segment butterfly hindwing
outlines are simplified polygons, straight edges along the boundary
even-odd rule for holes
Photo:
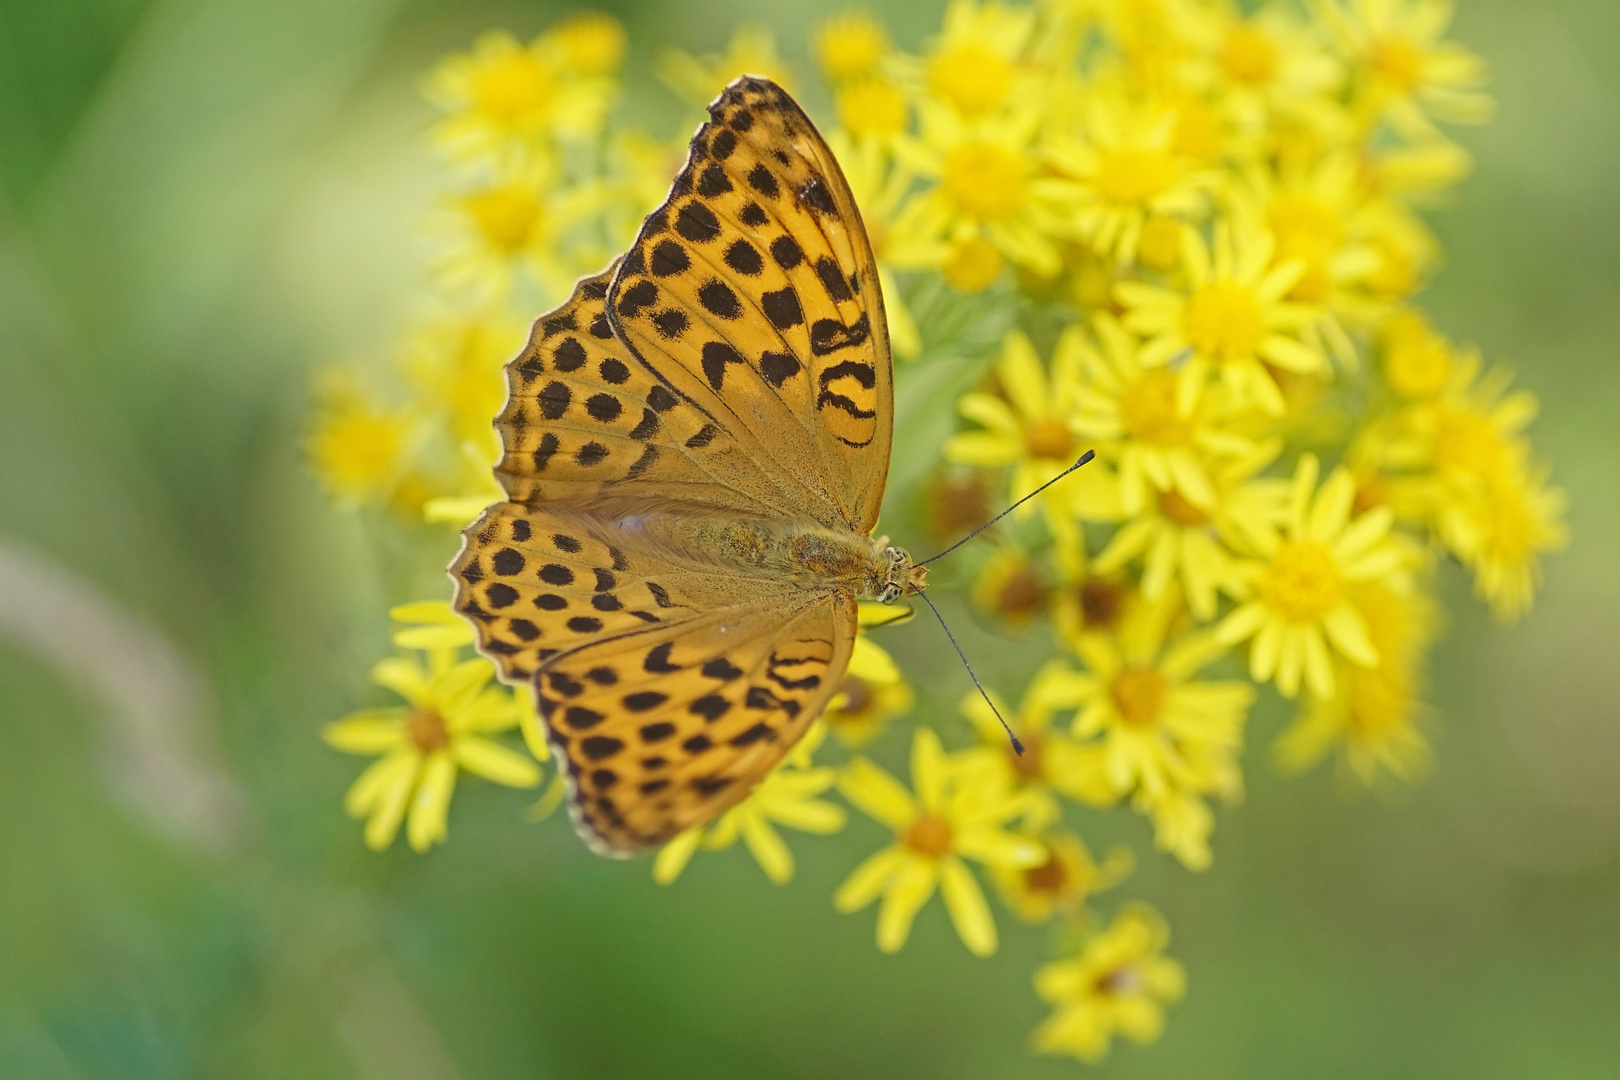
[[[884,310],[870,243],[840,168],[805,113],[769,81],[744,77],[731,84],[710,108],[711,118],[692,139],[689,157],[665,204],[650,215],[616,273],[609,291],[609,316],[631,349],[695,399],[706,391],[719,400],[737,437],[753,436],[778,472],[819,495],[802,510],[821,523],[869,533],[876,520],[887,471],[892,435],[892,373]]]
[[[553,748],[567,764],[576,827],[601,853],[623,855],[661,844],[740,801],[781,759],[819,714],[843,676],[856,632],[853,599],[832,593],[744,604],[713,611],[683,626],[656,627],[583,646],[545,662],[536,680],[537,699]]]

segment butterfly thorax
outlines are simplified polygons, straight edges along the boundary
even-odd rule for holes
[[[894,599],[902,593],[925,589],[926,568],[914,566],[905,550],[889,546],[886,539],[860,535],[852,530],[831,528],[808,522],[759,520],[690,512],[655,512],[617,515],[613,526],[693,562],[734,566],[739,574],[758,575],[790,583],[807,592],[844,591],[861,600]]]

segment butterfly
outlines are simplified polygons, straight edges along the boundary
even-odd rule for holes
[[[803,109],[770,80],[745,76],[731,83],[712,105],[664,204],[647,217],[628,251],[605,272],[579,282],[565,304],[536,321],[526,347],[505,369],[509,398],[495,422],[504,450],[494,472],[506,495],[468,528],[450,570],[460,611],[506,682],[532,685],[549,742],[566,768],[575,829],[599,853],[622,856],[655,847],[741,801],[803,735],[841,683],[855,637],[858,599],[894,600],[925,588],[926,568],[873,535],[886,482],[893,428],[892,371],[885,313],[870,241],[839,165]]]

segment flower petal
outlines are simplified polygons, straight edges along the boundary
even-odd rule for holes
[[[450,752],[455,762],[467,770],[484,778],[510,787],[527,788],[537,786],[541,778],[541,770],[531,759],[483,736],[467,735],[456,738],[452,743]]]
[[[871,855],[855,868],[835,893],[833,903],[836,910],[843,913],[849,913],[865,907],[885,891],[901,862],[906,856],[905,850],[897,846],[889,846]]]
[[[420,781],[411,802],[407,833],[407,838],[412,850],[424,853],[431,845],[444,839],[447,833],[447,815],[456,780],[456,768],[449,755],[442,751],[429,756],[424,763]]]
[[[980,885],[971,872],[959,859],[948,857],[942,861],[940,868],[940,884],[948,914],[961,940],[974,955],[984,957],[993,955],[999,945],[994,921]]]
[[[839,790],[851,803],[874,819],[896,830],[904,828],[914,820],[918,813],[917,805],[910,792],[886,771],[862,757],[851,761],[844,769],[838,781]]]
[[[892,954],[902,947],[907,939],[916,914],[933,894],[938,880],[937,863],[909,853],[902,860],[878,913],[876,936],[878,947],[882,952]]]
[[[742,833],[744,842],[769,879],[777,885],[785,884],[792,878],[794,870],[794,860],[790,850],[775,830],[759,814],[750,814],[742,822]]]

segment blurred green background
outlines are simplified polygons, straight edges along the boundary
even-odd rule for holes
[[[1022,1041],[1042,1012],[1028,981],[1045,941],[1003,919],[1003,952],[990,963],[969,957],[934,904],[898,958],[875,952],[871,916],[835,915],[829,894],[879,834],[861,821],[832,843],[798,839],[800,878],[777,891],[740,851],[700,858],[674,889],[653,885],[646,864],[596,860],[558,822],[524,824],[525,796],[473,782],[457,794],[450,843],[427,857],[367,854],[338,800],[360,764],[321,745],[318,726],[375,697],[363,673],[387,648],[381,611],[411,588],[374,562],[378,530],[330,509],[306,473],[299,447],[313,365],[385,350],[422,296],[420,220],[443,180],[418,138],[429,115],[414,88],[429,61],[493,25],[531,33],[566,11],[554,5],[372,0],[0,0],[0,1078],[138,1078],[1059,1077],[1077,1066],[1028,1056]],[[1573,547],[1551,561],[1538,610],[1504,634],[1470,601],[1461,575],[1443,577],[1454,619],[1436,655],[1437,770],[1425,784],[1382,797],[1346,797],[1328,770],[1279,781],[1263,756],[1280,712],[1262,709],[1250,742],[1248,803],[1220,816],[1214,869],[1194,876],[1153,853],[1124,890],[1166,910],[1191,986],[1157,1048],[1118,1047],[1097,1077],[1606,1077],[1620,1064],[1620,448],[1620,7],[1607,0],[1463,0],[1456,35],[1492,61],[1499,119],[1460,134],[1478,170],[1433,220],[1449,254],[1426,302],[1443,328],[1510,362],[1545,406],[1534,437],[1572,497]],[[631,114],[666,133],[684,114],[646,71],[657,43],[712,51],[757,5],[708,1],[665,6],[606,3],[632,30]],[[805,31],[837,4],[813,3],[770,16],[788,54],[805,70]],[[878,5],[908,47],[939,25],[938,5]],[[1029,671],[1015,650],[968,628],[984,668],[1008,685]],[[907,664],[935,664],[943,644],[921,623],[891,639]],[[1147,852],[1147,831],[1132,819],[1116,831]]]

